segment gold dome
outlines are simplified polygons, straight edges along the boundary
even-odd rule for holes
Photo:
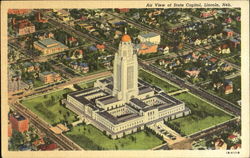
[[[125,34],[124,36],[123,34],[121,41],[123,42],[127,42],[131,41],[131,37],[129,35]]]

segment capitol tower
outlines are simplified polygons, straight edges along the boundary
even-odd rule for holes
[[[133,44],[131,41],[131,37],[125,33],[122,37],[121,41],[119,45],[118,53],[115,54],[114,64],[113,75],[113,96],[115,96],[118,100],[122,100],[126,102],[128,102],[130,99],[138,96],[138,66],[137,55],[133,48]]]

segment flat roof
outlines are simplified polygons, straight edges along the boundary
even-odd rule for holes
[[[110,96],[99,99],[97,100],[103,103],[105,105],[113,103],[119,101],[116,97],[110,95]]]
[[[139,88],[139,94],[142,94],[147,93],[153,91],[150,87],[142,86],[140,87]]]
[[[140,100],[136,98],[133,98],[129,100],[131,101],[131,102],[143,109],[144,108],[148,106],[147,104]]]
[[[40,41],[35,41],[34,44],[36,44],[43,48],[54,48],[54,47],[69,48],[60,42],[50,38],[46,38],[48,39],[38,40]]]
[[[115,117],[107,112],[108,111],[104,111],[102,112],[98,112],[98,114],[105,118],[114,124],[118,124],[124,122],[135,118],[140,117],[140,115],[136,113],[132,113],[125,116],[123,116],[119,118]]]
[[[158,36],[160,35],[154,32],[150,32],[145,34],[141,34],[139,35],[145,38]]]

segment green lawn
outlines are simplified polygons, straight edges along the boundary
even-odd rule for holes
[[[70,89],[59,90],[61,91],[52,92],[52,93],[25,100],[22,101],[22,104],[38,115],[38,116],[42,118],[47,122],[51,124],[53,124],[58,123],[62,121],[66,121],[69,123],[70,123],[75,120],[75,114],[69,110],[64,107],[60,105],[60,101],[63,97],[63,94],[67,93],[71,91]]]
[[[204,101],[188,93],[183,93],[178,95],[177,94],[176,98],[185,102],[186,106],[190,108],[192,113],[188,116],[169,121],[170,124],[178,128],[183,133],[186,135],[190,135],[191,134],[212,126],[226,121],[232,118],[233,117],[220,110],[216,108]]]
[[[116,140],[111,139],[106,136],[99,130],[93,126],[91,125],[83,125],[79,126],[73,127],[72,131],[67,132],[66,135],[71,139],[82,147],[87,150],[101,150],[99,149],[114,150],[118,149],[121,150],[141,150],[150,149],[163,143],[163,141],[156,137],[156,136],[149,132],[141,131]],[[133,137],[136,141],[132,141]]]
[[[84,89],[87,88],[93,87],[94,86],[94,82],[96,81],[92,81],[88,82],[84,82],[77,84],[78,86]]]
[[[44,83],[40,80],[34,79],[34,88],[39,87],[44,85]]]
[[[139,70],[139,77],[143,80],[149,83],[157,86],[161,88],[166,92],[169,93],[169,92],[173,92],[179,90],[180,90],[180,89],[169,83],[149,73],[144,70],[140,69],[142,70]]]

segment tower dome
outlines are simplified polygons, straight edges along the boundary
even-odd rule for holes
[[[124,42],[130,42],[131,41],[131,37],[129,35],[125,34],[122,36],[122,37],[121,41]]]

